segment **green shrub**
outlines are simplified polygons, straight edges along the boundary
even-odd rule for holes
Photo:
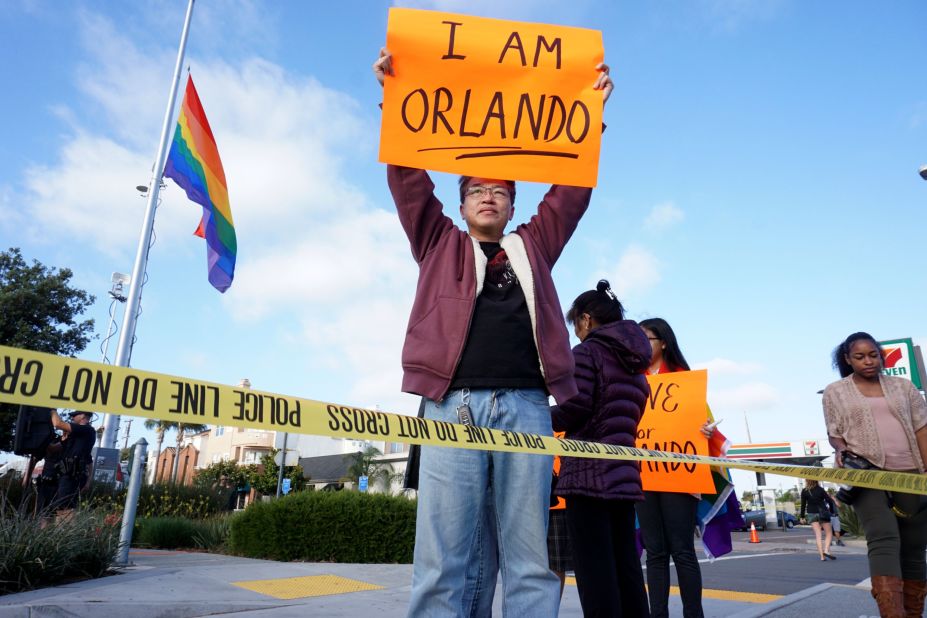
[[[197,521],[198,530],[194,535],[193,539],[197,547],[209,551],[223,552],[226,548],[229,539],[231,520],[235,514],[224,514],[209,519]]]
[[[133,536],[133,546],[161,548],[165,549],[188,548],[196,547],[194,537],[198,530],[194,520],[178,517],[152,517],[138,520],[135,534]]]
[[[303,492],[274,501],[253,503],[231,520],[230,551],[245,556],[286,561],[295,560],[353,563],[411,563],[414,545],[416,503],[404,497],[343,491],[339,492]]]
[[[841,530],[851,536],[864,538],[865,534],[855,510],[850,505],[841,504],[838,508]]]
[[[17,473],[4,475],[0,480],[0,501],[17,508],[23,506],[24,500],[30,500],[34,492],[29,488],[28,492],[24,492],[22,485],[22,476]]]
[[[203,519],[217,515],[224,510],[228,502],[229,490],[220,488],[196,487],[168,484],[158,484],[141,486],[137,509],[137,517],[142,518],[167,517],[182,517],[192,519]],[[101,486],[94,486],[89,496],[82,498],[82,502],[92,508],[121,513],[124,507],[126,490],[117,491]]]
[[[55,584],[75,578],[98,577],[110,569],[118,547],[119,519],[101,512],[77,510],[68,517],[48,518],[34,517],[30,509],[13,508],[7,501],[0,501],[0,595]]]
[[[198,520],[181,517],[158,517],[137,519],[133,537],[133,546],[167,549],[194,548],[217,551],[222,549],[228,540],[230,515],[222,515],[210,519]]]

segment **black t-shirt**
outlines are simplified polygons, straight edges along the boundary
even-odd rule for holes
[[[64,448],[63,459],[75,458],[81,472],[83,473],[87,464],[91,463],[92,459],[92,451],[96,438],[96,432],[91,425],[79,425],[75,423],[70,423],[71,429],[66,440],[62,442]]]
[[[498,243],[480,242],[488,261],[482,292],[477,298],[465,348],[451,384],[451,389],[468,388],[545,388],[525,296],[505,252]]]

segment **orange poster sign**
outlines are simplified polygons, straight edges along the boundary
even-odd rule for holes
[[[602,92],[592,89],[598,74],[594,67],[604,59],[601,32],[588,29],[492,19],[432,11],[392,8],[389,13],[387,45],[391,52],[394,75],[385,79],[379,160],[387,163],[473,176],[554,183],[592,187],[596,185],[602,121]]]
[[[701,434],[700,429],[707,419],[707,370],[648,375],[651,391],[643,416],[639,424],[636,444],[638,448],[691,454],[708,455],[708,440]],[[690,464],[654,462],[641,462],[641,473],[644,490],[683,493],[714,493],[715,489],[709,466]]]

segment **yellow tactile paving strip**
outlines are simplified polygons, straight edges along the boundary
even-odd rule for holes
[[[728,590],[708,589],[703,589],[702,594],[703,598],[708,598],[720,600],[745,602],[752,603],[768,603],[782,598],[782,595],[733,591]],[[670,593],[677,596],[681,593],[677,586],[670,586]],[[575,577],[566,577],[566,584],[571,585],[576,585]]]
[[[311,576],[232,582],[236,586],[279,599],[294,599],[319,596],[332,595],[371,590],[379,590],[384,587],[334,575],[316,575]]]

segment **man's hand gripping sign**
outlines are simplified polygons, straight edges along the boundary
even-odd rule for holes
[[[393,76],[385,82],[379,158],[381,162],[479,177],[503,178],[590,187],[596,186],[602,119],[603,100],[611,91],[600,32],[579,28],[499,20],[437,12],[395,8],[390,10],[387,35],[387,49],[373,71]]]

